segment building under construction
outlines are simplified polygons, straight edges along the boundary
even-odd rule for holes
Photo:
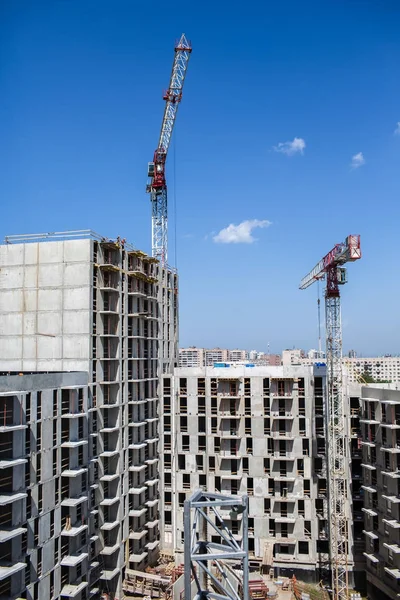
[[[71,408],[64,419],[87,416],[87,445],[80,445],[82,456],[77,463],[66,441],[76,445],[83,434],[77,430],[74,439],[42,439],[46,449],[53,440],[54,468],[66,458],[59,476],[61,489],[69,485],[71,510],[70,536],[77,536],[68,559],[75,568],[77,551],[85,553],[88,541],[81,536],[82,517],[91,533],[87,564],[78,577],[73,567],[66,580],[75,594],[66,597],[99,598],[103,591],[114,597],[122,597],[122,584],[125,567],[139,571],[156,562],[159,552],[158,373],[171,373],[177,359],[177,322],[178,282],[176,273],[120,239],[111,240],[86,231],[36,236],[12,236],[0,248],[0,371],[85,371],[88,375],[87,403]],[[47,575],[53,563],[43,559],[41,570],[25,569],[26,585],[34,584]],[[43,483],[44,470],[32,476],[42,491],[43,507],[54,506],[53,491]],[[13,561],[29,560],[32,548],[21,545],[21,553],[13,553]],[[13,494],[26,487],[25,478],[14,478]],[[20,498],[21,512],[26,511],[27,498]],[[2,578],[8,586],[8,571],[1,571]],[[31,470],[38,469],[38,458],[30,463]]]
[[[165,374],[163,381],[161,446],[165,452],[161,456],[161,523],[162,545],[178,555],[183,552],[184,542],[183,505],[195,488],[235,495],[246,493],[249,497],[249,551],[251,563],[266,572],[273,568],[276,575],[295,575],[304,581],[318,581],[329,574],[328,514],[327,510],[326,383],[325,367],[251,367],[231,365],[227,367],[195,368],[177,368],[173,377]],[[353,579],[354,557],[353,534],[350,530],[348,567],[351,581]],[[241,523],[239,517],[229,523],[234,535],[241,538]],[[349,463],[347,476],[351,476]]]

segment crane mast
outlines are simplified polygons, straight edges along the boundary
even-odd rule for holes
[[[165,168],[168,151],[180,101],[182,97],[182,91],[192,47],[183,33],[175,48],[175,53],[169,85],[163,97],[166,103],[157,147],[154,153],[153,161],[148,163],[148,176],[150,180],[146,187],[146,191],[150,194],[152,209],[152,256],[158,259],[163,265],[167,264],[168,230],[167,232],[168,218],[167,188]]]
[[[327,389],[327,408],[326,421],[328,460],[328,484],[329,496],[330,550],[333,596],[334,600],[348,600],[348,545],[350,512],[349,507],[349,476],[348,469],[350,458],[349,440],[342,380],[342,334],[340,297],[339,286],[346,283],[346,271],[342,266],[348,262],[352,262],[361,258],[360,235],[349,235],[344,242],[335,246],[300,283],[300,289],[305,289],[319,279],[326,278],[325,301],[326,331]]]

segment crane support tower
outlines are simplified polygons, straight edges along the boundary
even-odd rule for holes
[[[233,496],[198,490],[184,503],[184,600],[249,600],[248,528],[248,496]],[[231,520],[236,520],[240,517],[241,521],[242,535],[241,543],[237,541],[232,532],[230,525]],[[219,543],[212,541],[216,533],[219,539]],[[234,566],[240,566],[239,570],[233,569]]]
[[[349,476],[347,471],[350,459],[349,439],[347,434],[345,403],[342,384],[342,334],[339,286],[346,283],[346,270],[343,265],[361,258],[360,235],[349,235],[344,242],[336,245],[314,268],[301,282],[299,287],[303,290],[319,279],[326,278],[325,301],[326,331],[327,392],[327,421],[326,425],[328,449],[329,517],[330,527],[330,550],[333,596],[334,600],[348,600],[348,561],[349,507]]]
[[[179,105],[182,98],[182,92],[188,64],[192,49],[183,33],[175,48],[175,53],[169,85],[163,96],[165,107],[158,144],[154,154],[153,161],[148,163],[148,176],[150,180],[146,187],[146,191],[150,194],[152,209],[152,256],[158,259],[163,265],[167,264],[167,245],[168,241],[167,220],[168,215],[167,196],[167,188],[165,168],[168,151]]]

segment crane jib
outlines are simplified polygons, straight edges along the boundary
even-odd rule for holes
[[[167,209],[167,190],[165,166],[178,108],[182,98],[182,92],[189,60],[192,50],[191,45],[183,34],[174,48],[174,59],[168,88],[163,95],[165,106],[159,138],[153,161],[148,163],[148,176],[149,180],[146,187],[146,191],[151,194],[152,212],[152,256],[160,260],[163,265],[167,263],[167,222],[168,218]]]
[[[305,289],[317,280],[323,278],[328,269],[335,264],[339,266],[348,262],[352,262],[361,258],[360,235],[349,235],[343,243],[337,244],[332,248],[302,280],[300,284],[300,289]]]

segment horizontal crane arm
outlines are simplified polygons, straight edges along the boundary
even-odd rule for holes
[[[192,49],[184,34],[182,34],[178,44],[175,48],[175,56],[172,68],[169,87],[163,97],[166,102],[158,145],[159,150],[167,154],[179,104],[182,97],[182,91],[190,56]]]
[[[317,264],[302,280],[299,287],[302,290],[308,287],[317,280],[323,278],[328,268],[334,264],[339,265],[354,261],[361,258],[360,235],[349,235],[343,243],[336,244],[332,250],[321,260]]]

